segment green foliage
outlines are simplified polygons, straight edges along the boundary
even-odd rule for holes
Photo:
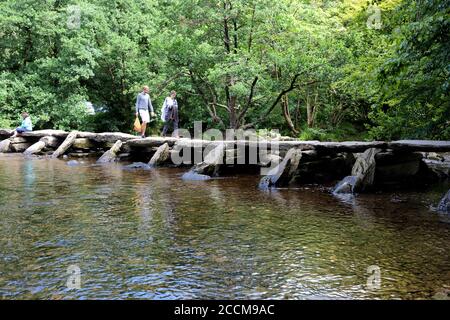
[[[299,139],[304,140],[317,140],[322,141],[327,140],[327,136],[328,137],[326,132],[324,129],[314,128],[305,128],[302,132],[299,137]]]
[[[389,57],[382,66],[379,75],[381,86],[381,96],[374,106],[371,117],[377,125],[371,131],[374,136],[382,138],[387,136],[394,137],[450,139],[448,127],[450,123],[449,77],[450,73],[450,37],[448,31],[450,27],[450,1],[435,1],[415,0],[402,4],[396,11],[398,23],[398,31],[394,36],[395,45]]]
[[[0,128],[11,129],[13,128],[13,124],[11,120],[2,118],[0,118]]]
[[[376,138],[381,139],[408,138],[449,138],[449,46],[448,31],[449,1],[440,0],[375,0],[381,10],[381,29],[369,29],[366,24],[372,13],[367,0],[280,0],[221,0],[172,1],[162,0],[71,0],[53,1],[5,0],[0,3],[0,127],[16,126],[22,111],[30,112],[36,129],[52,128],[97,131],[130,131],[134,116],[135,97],[143,85],[147,83],[157,114],[169,90],[177,89],[180,108],[181,127],[192,130],[194,121],[203,121],[205,128],[233,128],[278,129],[282,135],[299,136],[303,139],[335,140]],[[149,131],[157,135],[162,125],[158,118],[149,124]],[[97,112],[94,116],[87,113],[86,104],[87,100],[95,105]]]
[[[348,123],[343,123],[338,126],[334,128],[330,127],[326,128],[309,128],[305,127],[301,132],[298,139],[305,140],[334,141],[341,141],[364,140],[370,140],[369,135],[363,131],[360,125],[347,122]]]

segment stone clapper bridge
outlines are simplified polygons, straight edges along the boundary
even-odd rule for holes
[[[140,160],[139,164],[134,163],[131,167],[181,166],[192,165],[191,169],[182,178],[202,180],[232,172],[255,172],[262,168],[271,168],[258,184],[261,189],[266,189],[304,183],[326,183],[341,180],[334,188],[332,193],[357,193],[371,190],[374,186],[406,184],[421,182],[431,183],[441,181],[448,181],[450,174],[450,141],[413,140],[361,142],[357,141],[337,142],[303,141],[290,138],[277,140],[236,140],[218,141],[165,137],[157,137],[139,138],[133,135],[117,132],[113,133],[69,132],[54,130],[46,130],[27,132],[18,137],[11,138],[12,130],[0,129],[0,153],[13,152],[57,158],[63,156],[76,157],[99,156],[98,163],[105,163],[123,160]],[[438,205],[439,210],[450,214],[450,190]],[[200,160],[194,155],[199,149],[204,156]],[[242,146],[246,156],[237,160]],[[173,163],[174,156],[178,159],[183,158],[183,163]],[[251,147],[255,151],[256,157],[248,156]],[[186,150],[193,151],[187,156]]]

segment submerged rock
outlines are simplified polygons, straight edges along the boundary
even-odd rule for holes
[[[137,162],[123,167],[126,169],[136,169],[151,170],[152,168],[152,167],[145,163],[139,162]]]
[[[191,170],[191,171],[184,173],[182,177],[183,180],[198,181],[210,180],[211,178],[210,176],[196,173],[195,172]]]
[[[72,161],[68,161],[67,164],[69,166],[77,166],[81,164],[79,161],[75,160],[70,160]]]
[[[195,173],[201,175],[214,176],[218,176],[220,169],[224,163],[223,159],[225,154],[225,143],[221,143],[218,145],[207,154],[203,162],[196,164],[189,172]]]
[[[368,187],[369,187],[373,184],[375,175],[376,167],[376,163],[375,156],[382,150],[375,148],[370,148],[363,153],[357,156],[356,161],[352,169],[352,176],[357,176],[361,181],[360,185],[356,185],[357,188],[363,190]]]
[[[443,213],[450,214],[450,189],[446,194],[441,200],[438,205],[437,209],[438,211]]]
[[[170,156],[170,148],[168,144],[169,143],[165,143],[159,147],[151,159],[148,164],[150,166],[155,167],[162,164],[168,160]]]
[[[302,152],[300,149],[292,148],[287,153],[285,157],[281,163],[274,168],[270,170],[268,174],[261,179],[259,183],[259,189],[267,189],[274,186],[281,186],[289,184],[293,178],[302,157]]]
[[[445,160],[443,156],[435,152],[429,152],[427,153],[426,154],[426,158],[430,160],[439,161],[443,161]]]
[[[339,194],[354,193],[356,188],[357,190],[360,183],[361,183],[360,179],[356,176],[347,176],[336,185],[333,191],[333,194]]]
[[[105,152],[97,161],[97,163],[107,163],[114,162],[117,160],[118,154],[123,144],[121,140],[117,140],[111,148],[111,149]]]
[[[449,178],[450,176],[450,162],[448,161],[438,161],[434,160],[424,159],[423,162],[426,166],[429,172],[438,180],[444,180]]]
[[[382,151],[376,148],[371,148],[362,153],[357,155],[356,161],[353,166],[351,176],[347,176],[340,182],[336,186],[333,191],[333,194],[353,193],[365,190],[367,188],[373,185],[375,175],[376,167],[376,163],[375,156]]]
[[[0,153],[5,153],[10,151],[11,144],[11,140],[9,139],[10,138],[6,139],[0,142]]]

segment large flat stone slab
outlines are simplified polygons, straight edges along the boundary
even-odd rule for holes
[[[96,142],[107,142],[114,143],[119,140],[124,141],[122,142],[130,140],[137,139],[137,136],[129,134],[118,132],[93,133],[87,132],[78,132],[77,138],[86,138],[92,140]]]
[[[372,148],[383,149],[387,147],[387,143],[383,141],[362,142],[360,141],[347,141],[343,142],[319,142],[313,145],[318,152],[346,152],[359,153],[363,152],[368,149]]]
[[[397,141],[393,141],[388,143],[388,148],[395,150],[420,151],[437,152],[445,152],[450,151],[450,141],[425,140],[399,140]]]
[[[367,142],[363,141],[329,142],[291,140],[287,141],[277,140],[262,140],[212,141],[193,139],[165,137],[149,137],[143,139],[134,135],[118,132],[93,133],[89,132],[78,132],[77,138],[83,138],[91,140],[95,142],[104,142],[113,144],[120,139],[128,147],[144,148],[147,147],[158,147],[166,143],[170,146],[176,144],[181,147],[188,147],[216,145],[224,142],[227,148],[235,147],[237,145],[249,147],[260,147],[266,145],[268,149],[274,149],[278,148],[282,151],[286,151],[292,148],[303,150],[316,150],[321,153],[333,153],[344,152],[361,153],[370,148],[387,149],[398,151],[450,152],[450,141],[418,140],[402,140],[389,142],[381,141],[371,141]],[[51,136],[63,139],[67,137],[69,133],[61,130],[40,130],[36,131],[24,133],[22,137],[36,138],[33,140],[38,140],[43,137]],[[5,137],[11,135],[12,130],[8,129],[0,129],[0,135]]]
[[[8,129],[0,129],[0,136],[8,136],[8,137],[12,135],[13,131],[14,130]]]
[[[158,147],[166,143],[170,146],[174,145],[179,139],[175,138],[152,137],[142,138],[136,138],[136,136],[131,136],[134,138],[126,140],[126,146],[131,147],[143,148],[150,147]]]
[[[59,138],[63,138],[67,137],[68,134],[69,133],[61,130],[38,130],[40,131],[36,131],[26,132],[21,134],[22,137],[31,137],[40,138],[48,136],[51,136]]]

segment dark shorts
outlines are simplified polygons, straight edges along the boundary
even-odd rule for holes
[[[29,130],[22,128],[16,128],[16,132],[18,133],[22,133],[30,131],[31,130]]]

